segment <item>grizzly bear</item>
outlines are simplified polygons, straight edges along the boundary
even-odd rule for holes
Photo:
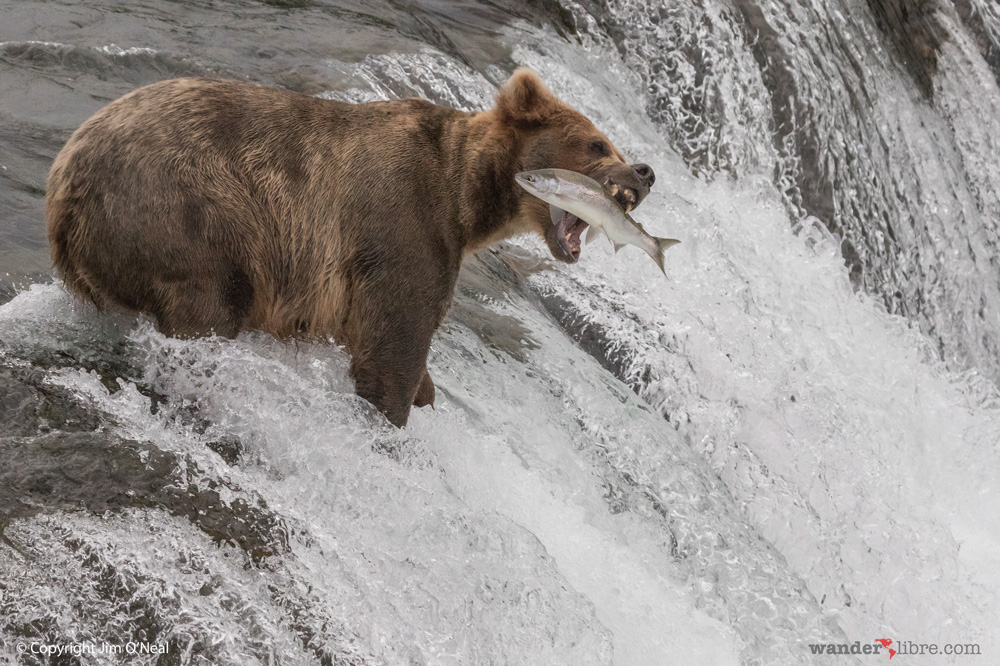
[[[196,78],[168,80],[138,89],[101,109],[75,132],[55,160],[48,179],[46,215],[52,259],[68,289],[100,307],[151,314],[163,334],[184,337],[215,335],[232,337],[244,329],[260,329],[280,338],[331,338],[347,348],[356,391],[400,428],[406,423],[412,405],[434,404],[434,386],[425,368],[432,337],[448,310],[463,257],[494,242],[529,231],[542,235],[556,260],[577,262],[585,222],[550,208],[515,185],[515,173],[547,167],[570,169],[619,186],[617,199],[627,209],[641,202],[655,178],[646,164],[631,164],[587,118],[556,98],[531,71],[521,69],[499,90],[494,108],[473,114],[416,99],[349,104],[244,82]]]

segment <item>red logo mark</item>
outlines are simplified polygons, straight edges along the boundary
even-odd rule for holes
[[[881,639],[874,639],[884,647],[888,649],[890,661],[897,652],[888,646],[893,642],[892,639],[887,639],[883,638]]]

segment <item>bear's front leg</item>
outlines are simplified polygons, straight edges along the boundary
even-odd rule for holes
[[[413,406],[418,407],[423,407],[429,405],[433,407],[435,398],[435,387],[425,367],[423,378],[420,383],[415,397],[413,402]]]
[[[401,358],[397,353],[380,353],[376,352],[363,358],[356,357],[351,364],[350,373],[356,384],[355,390],[358,395],[368,401],[386,416],[390,423],[400,428],[406,425],[411,407],[416,403],[416,398],[424,376],[423,365],[424,359],[418,359],[415,354],[408,358]]]
[[[426,369],[426,361],[433,335],[441,319],[449,294],[444,290],[407,289],[405,285],[398,285],[395,289],[387,288],[356,294],[351,313],[351,360],[350,374],[355,381],[356,393],[370,402],[384,414],[392,424],[402,427],[406,424],[411,407],[433,404],[434,388]]]

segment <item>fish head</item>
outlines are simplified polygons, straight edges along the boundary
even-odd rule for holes
[[[556,171],[552,169],[541,169],[533,171],[522,172],[515,175],[515,181],[524,189],[535,196],[544,200],[556,197],[559,193],[559,182]]]

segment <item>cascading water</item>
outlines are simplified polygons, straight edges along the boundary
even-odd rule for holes
[[[162,337],[147,320],[104,314],[74,302],[58,284],[33,284],[0,308],[0,663],[35,663],[16,646],[149,642],[170,647],[170,663],[501,664],[864,664],[888,656],[815,656],[808,644],[896,641],[979,645],[980,657],[922,657],[929,665],[991,660],[1000,650],[996,624],[1000,581],[1000,397],[997,390],[996,240],[1000,90],[988,63],[1000,26],[994,6],[977,2],[936,11],[936,68],[915,76],[866,5],[733,4],[614,3],[555,7],[549,28],[531,8],[506,7],[507,25],[494,31],[495,6],[428,4],[375,16],[360,6],[232,4],[227,12],[192,4],[190,21],[153,5],[121,19],[115,47],[69,29],[44,31],[25,18],[0,33],[5,86],[54,99],[51,115],[29,116],[25,100],[4,99],[3,214],[15,224],[15,282],[38,270],[44,169],[70,129],[103,102],[145,81],[191,73],[242,75],[352,102],[415,95],[468,110],[483,108],[513,64],[533,66],[555,92],[593,119],[624,153],[653,165],[658,184],[635,216],[651,230],[684,240],[668,253],[667,280],[641,253],[590,244],[578,266],[554,265],[538,241],[519,239],[467,261],[447,323],[435,338],[429,365],[439,389],[437,409],[415,410],[407,430],[394,430],[352,393],[347,355],[332,345],[280,343],[263,334],[186,342]],[[156,656],[90,654],[79,663],[156,663]],[[96,99],[71,112],[69,91],[89,90]],[[201,36],[209,23],[232,32],[208,45]],[[70,13],[47,22],[108,26]],[[344,38],[334,46],[321,36],[332,23]],[[53,10],[26,2],[19,16]]]
[[[771,174],[794,221],[817,218],[841,239],[853,284],[883,301],[889,310],[917,321],[951,369],[976,368],[995,380],[1000,379],[1000,265],[997,258],[1000,212],[1000,111],[1000,60],[1000,8],[994,3],[901,2],[897,0],[791,2],[713,1],[649,6],[640,0],[602,4],[596,19],[579,8],[585,19],[573,21],[586,36],[616,49],[647,86],[646,111],[666,128],[669,140],[695,174]],[[960,12],[974,28],[966,30]]]

